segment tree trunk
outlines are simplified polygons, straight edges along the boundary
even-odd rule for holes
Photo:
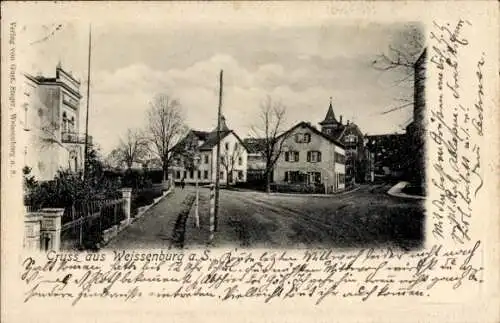
[[[169,166],[168,159],[163,161],[163,181],[167,181],[169,177],[168,176],[168,170]]]
[[[267,170],[266,173],[266,192],[269,193],[271,192],[270,184],[271,182],[271,174],[270,170]]]

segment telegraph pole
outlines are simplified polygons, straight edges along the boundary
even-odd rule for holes
[[[218,229],[219,202],[219,192],[220,186],[219,188],[220,174],[220,142],[221,138],[220,134],[221,120],[222,98],[223,94],[223,69],[220,72],[219,84],[220,82],[219,101],[218,109],[217,128],[217,138],[216,159],[217,157],[216,164],[216,172],[215,195],[214,219],[214,231],[216,232]]]
[[[90,90],[90,77],[91,55],[91,26],[89,29],[88,58],[88,64],[87,87],[87,95],[86,110],[85,131],[85,135],[84,158],[84,166],[83,177],[84,181],[85,181],[87,177],[88,167],[88,135],[89,113]]]

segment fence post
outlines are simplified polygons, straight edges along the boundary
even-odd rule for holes
[[[131,204],[132,188],[123,188],[121,189],[122,195],[123,200],[124,198],[124,207],[125,219],[127,224],[130,223],[131,213]]]
[[[38,251],[42,248],[40,244],[41,240],[40,232],[42,216],[38,213],[27,213],[24,220],[25,226],[24,247],[29,250],[34,250]]]
[[[214,236],[215,224],[215,185],[211,183],[210,188],[210,205],[209,224],[209,228],[210,232],[209,237],[209,242],[210,244],[213,240]]]
[[[47,240],[42,241],[42,249],[50,250],[59,251],[61,244],[61,218],[64,213],[64,209],[60,208],[48,208],[40,210],[40,213],[42,217],[41,228],[41,237]]]

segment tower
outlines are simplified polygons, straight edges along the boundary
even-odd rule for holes
[[[329,135],[333,135],[341,128],[342,124],[336,120],[335,114],[333,110],[332,101],[332,97],[330,97],[330,101],[328,110],[324,120],[319,123],[321,127],[321,131],[326,134]]]

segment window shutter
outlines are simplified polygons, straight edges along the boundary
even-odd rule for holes
[[[318,152],[317,155],[318,153],[317,161],[320,162],[321,162],[321,153],[319,150]]]
[[[309,150],[307,153],[307,162],[310,162],[311,160],[311,153]]]

